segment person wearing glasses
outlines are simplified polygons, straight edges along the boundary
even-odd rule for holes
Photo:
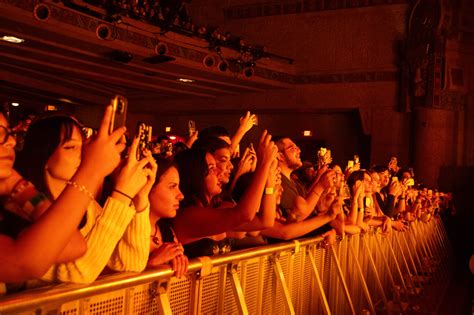
[[[296,222],[304,220],[312,214],[323,192],[333,186],[336,178],[334,171],[330,170],[325,167],[319,170],[319,176],[317,175],[315,180],[307,191],[300,185],[294,182],[291,178],[291,173],[302,166],[302,162],[300,157],[301,149],[288,137],[277,137],[274,141],[278,148],[278,158],[282,176],[282,183],[283,193],[281,198],[280,207],[286,220],[290,222]]]
[[[75,186],[69,185],[65,188],[55,201],[51,203],[44,195],[36,191],[13,167],[15,159],[15,153],[14,149],[16,141],[9,126],[5,112],[0,108],[0,194],[2,202],[0,208],[0,294],[5,293],[6,289],[5,283],[21,282],[41,277],[56,261],[66,247],[85,213],[86,206],[90,201],[90,197],[86,192],[98,189],[104,178],[116,168],[120,160],[120,154],[124,147],[116,144],[125,132],[125,128],[118,129],[109,135],[108,127],[113,108],[108,107],[102,121],[98,135],[84,147],[84,157],[80,166],[71,180],[75,182]],[[21,208],[28,207],[36,208],[47,207],[43,215],[34,223],[25,222],[26,220],[9,212],[5,208],[5,203],[14,204]],[[17,223],[21,223],[24,228],[20,229],[15,229]]]

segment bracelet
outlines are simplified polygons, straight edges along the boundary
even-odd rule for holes
[[[274,193],[274,187],[266,187],[264,193],[266,195],[273,195]]]
[[[130,203],[129,206],[132,206],[133,204],[133,198],[127,194],[122,192],[123,191],[117,190],[119,189],[114,189],[113,191],[129,199],[130,199]]]
[[[95,198],[93,194],[83,185],[81,185],[77,183],[74,181],[67,180],[66,183],[66,184],[70,185],[81,192],[87,195],[91,200],[95,200]]]

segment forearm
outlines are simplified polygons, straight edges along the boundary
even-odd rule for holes
[[[123,235],[127,227],[135,214],[134,209],[110,197],[105,204],[102,214],[98,218],[90,232],[85,236],[88,248],[85,254],[81,257],[72,262],[55,266],[49,270],[41,279],[49,281],[57,280],[62,282],[89,283],[95,280],[100,273],[107,264],[117,244]],[[95,218],[95,216],[90,217]]]
[[[272,237],[280,239],[287,240],[302,236],[322,226],[331,220],[330,216],[322,215],[298,222],[285,224],[277,223],[272,228],[268,229],[262,231],[261,234],[265,236]]]
[[[275,219],[276,207],[276,194],[274,193],[270,195],[264,195],[262,198],[261,210],[259,214],[256,215],[252,221],[239,227],[234,230],[236,231],[243,231],[247,232],[256,231],[272,227],[274,223]]]
[[[123,236],[118,243],[107,265],[113,270],[118,271],[130,271],[139,272],[145,269],[149,255],[151,229],[149,217],[149,206],[145,210],[135,214],[135,215],[130,223],[127,227]]]
[[[87,250],[87,244],[84,238],[81,233],[77,230],[72,236],[69,242],[59,256],[56,263],[66,263],[75,260],[84,255]]]
[[[240,200],[235,208],[241,214],[243,222],[250,222],[254,217],[257,210],[260,206],[262,200],[262,196],[264,192],[265,186],[267,180],[267,176],[270,165],[270,163],[259,164],[256,170],[255,174],[251,183],[248,187]]]

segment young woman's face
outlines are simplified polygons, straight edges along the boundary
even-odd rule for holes
[[[222,189],[221,186],[221,182],[220,182],[218,177],[219,173],[219,171],[216,165],[216,162],[214,158],[211,154],[207,153],[206,156],[206,160],[208,167],[208,173],[205,178],[205,183],[206,189],[208,194],[211,198],[221,193]]]
[[[64,180],[70,180],[76,172],[81,162],[82,144],[82,135],[80,129],[74,126],[72,131],[71,138],[63,143],[61,143],[48,160],[46,166],[47,172],[54,178]]]
[[[233,166],[231,162],[231,154],[230,149],[226,148],[222,148],[217,150],[214,152],[214,157],[216,161],[216,165],[220,172],[219,177],[220,181],[225,184],[229,183],[232,169],[233,169]]]
[[[171,167],[158,179],[158,183],[153,187],[149,195],[150,209],[158,218],[171,218],[176,216],[176,213],[179,208],[180,201],[184,199],[184,197],[179,188],[179,175],[178,171],[175,167]]]
[[[378,173],[375,172],[370,175],[372,179],[372,191],[375,193],[379,193],[381,188],[380,185],[380,177]]]
[[[15,153],[14,148],[16,144],[16,141],[13,136],[10,135],[9,134],[4,144],[0,144],[0,179],[4,179],[8,178],[11,174],[14,162],[15,157]],[[2,135],[9,132],[9,126],[5,116],[0,113],[0,127]]]
[[[372,179],[370,175],[366,173],[364,175],[364,185],[365,193],[370,194],[368,193],[372,193]]]

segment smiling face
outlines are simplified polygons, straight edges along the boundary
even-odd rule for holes
[[[280,139],[280,144],[278,145],[279,149],[279,157],[280,163],[286,165],[289,169],[293,170],[297,169],[302,166],[302,162],[300,156],[301,150],[292,140],[288,138]]]
[[[184,197],[179,188],[179,175],[178,170],[174,167],[170,167],[158,180],[158,182],[152,189],[149,195],[150,207],[150,211],[160,218],[171,218],[176,216],[177,211],[179,208],[180,201],[184,199]]]
[[[54,152],[47,161],[46,170],[52,178],[63,180],[70,180],[76,172],[81,162],[82,144],[82,135],[80,130],[74,125],[70,139],[65,140],[63,131],[61,135],[61,142]]]
[[[216,165],[219,171],[219,178],[222,183],[225,184],[229,183],[232,169],[233,169],[233,165],[231,162],[231,154],[230,149],[226,148],[223,148],[219,149],[214,152],[214,156],[216,163]]]
[[[207,153],[206,156],[206,161],[208,168],[207,174],[205,177],[204,182],[209,200],[211,199],[222,192],[221,183],[218,177],[219,173],[214,157],[209,153]]]
[[[9,134],[4,144],[0,144],[0,180],[8,178],[11,174],[15,158],[15,153],[14,149],[16,142],[13,136],[10,135]],[[4,131],[9,131],[9,126],[6,117],[0,112],[0,125]]]

